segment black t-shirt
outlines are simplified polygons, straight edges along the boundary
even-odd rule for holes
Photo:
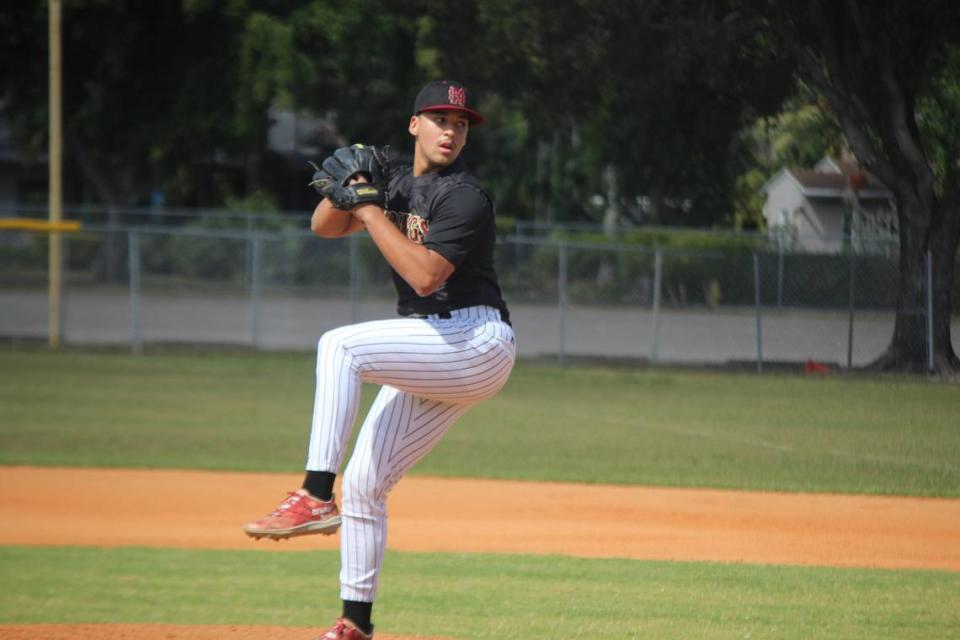
[[[413,177],[411,165],[402,165],[396,168],[391,177],[386,214],[408,238],[438,253],[454,265],[454,272],[440,288],[429,296],[421,297],[393,270],[393,278],[398,294],[398,313],[404,316],[433,314],[476,305],[487,305],[500,309],[503,320],[508,320],[508,311],[502,296],[494,268],[495,229],[494,218],[494,205],[491,198],[475,178],[466,172],[459,161],[446,171]]]

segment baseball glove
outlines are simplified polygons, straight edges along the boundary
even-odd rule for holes
[[[384,208],[387,198],[387,186],[389,178],[389,163],[386,149],[359,144],[338,149],[322,163],[322,169],[314,164],[315,172],[310,184],[322,195],[330,200],[335,207],[342,210],[349,210],[363,203],[374,203]],[[349,184],[354,178],[363,177],[368,182]]]

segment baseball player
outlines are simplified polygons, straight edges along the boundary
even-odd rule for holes
[[[515,360],[515,339],[494,268],[494,206],[490,195],[460,160],[471,127],[483,123],[469,91],[459,82],[433,81],[418,93],[407,129],[415,141],[412,165],[393,162],[378,148],[359,145],[338,149],[318,170],[312,183],[324,197],[312,214],[311,229],[321,237],[338,238],[365,229],[393,270],[400,318],[344,326],[325,333],[318,343],[315,397],[305,479],[270,515],[245,525],[247,536],[278,539],[307,534],[331,534],[341,528],[341,618],[320,640],[366,640],[373,637],[371,613],[385,551],[387,522],[386,495],[403,475],[435,446],[441,437],[471,406],[496,394],[505,385]],[[333,488],[358,410],[361,385],[365,380],[382,386],[362,424],[355,448],[341,480],[342,512],[336,505]]]

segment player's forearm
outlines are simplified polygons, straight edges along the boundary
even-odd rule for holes
[[[327,238],[336,238],[345,236],[363,229],[363,223],[352,215],[349,211],[343,211],[334,207],[328,199],[323,199],[316,207],[311,218],[311,231],[319,236]]]
[[[366,206],[356,214],[364,223],[369,234],[389,264],[414,290],[420,297],[432,294],[447,280],[454,270],[454,266],[439,254],[413,242],[400,232],[383,214],[382,209],[374,206]]]

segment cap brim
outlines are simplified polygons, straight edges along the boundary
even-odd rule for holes
[[[467,115],[472,125],[481,125],[484,121],[483,116],[479,113],[470,109],[454,105],[444,104],[440,104],[438,105],[432,105],[423,107],[418,110],[417,114],[428,111],[456,111],[461,112]]]

